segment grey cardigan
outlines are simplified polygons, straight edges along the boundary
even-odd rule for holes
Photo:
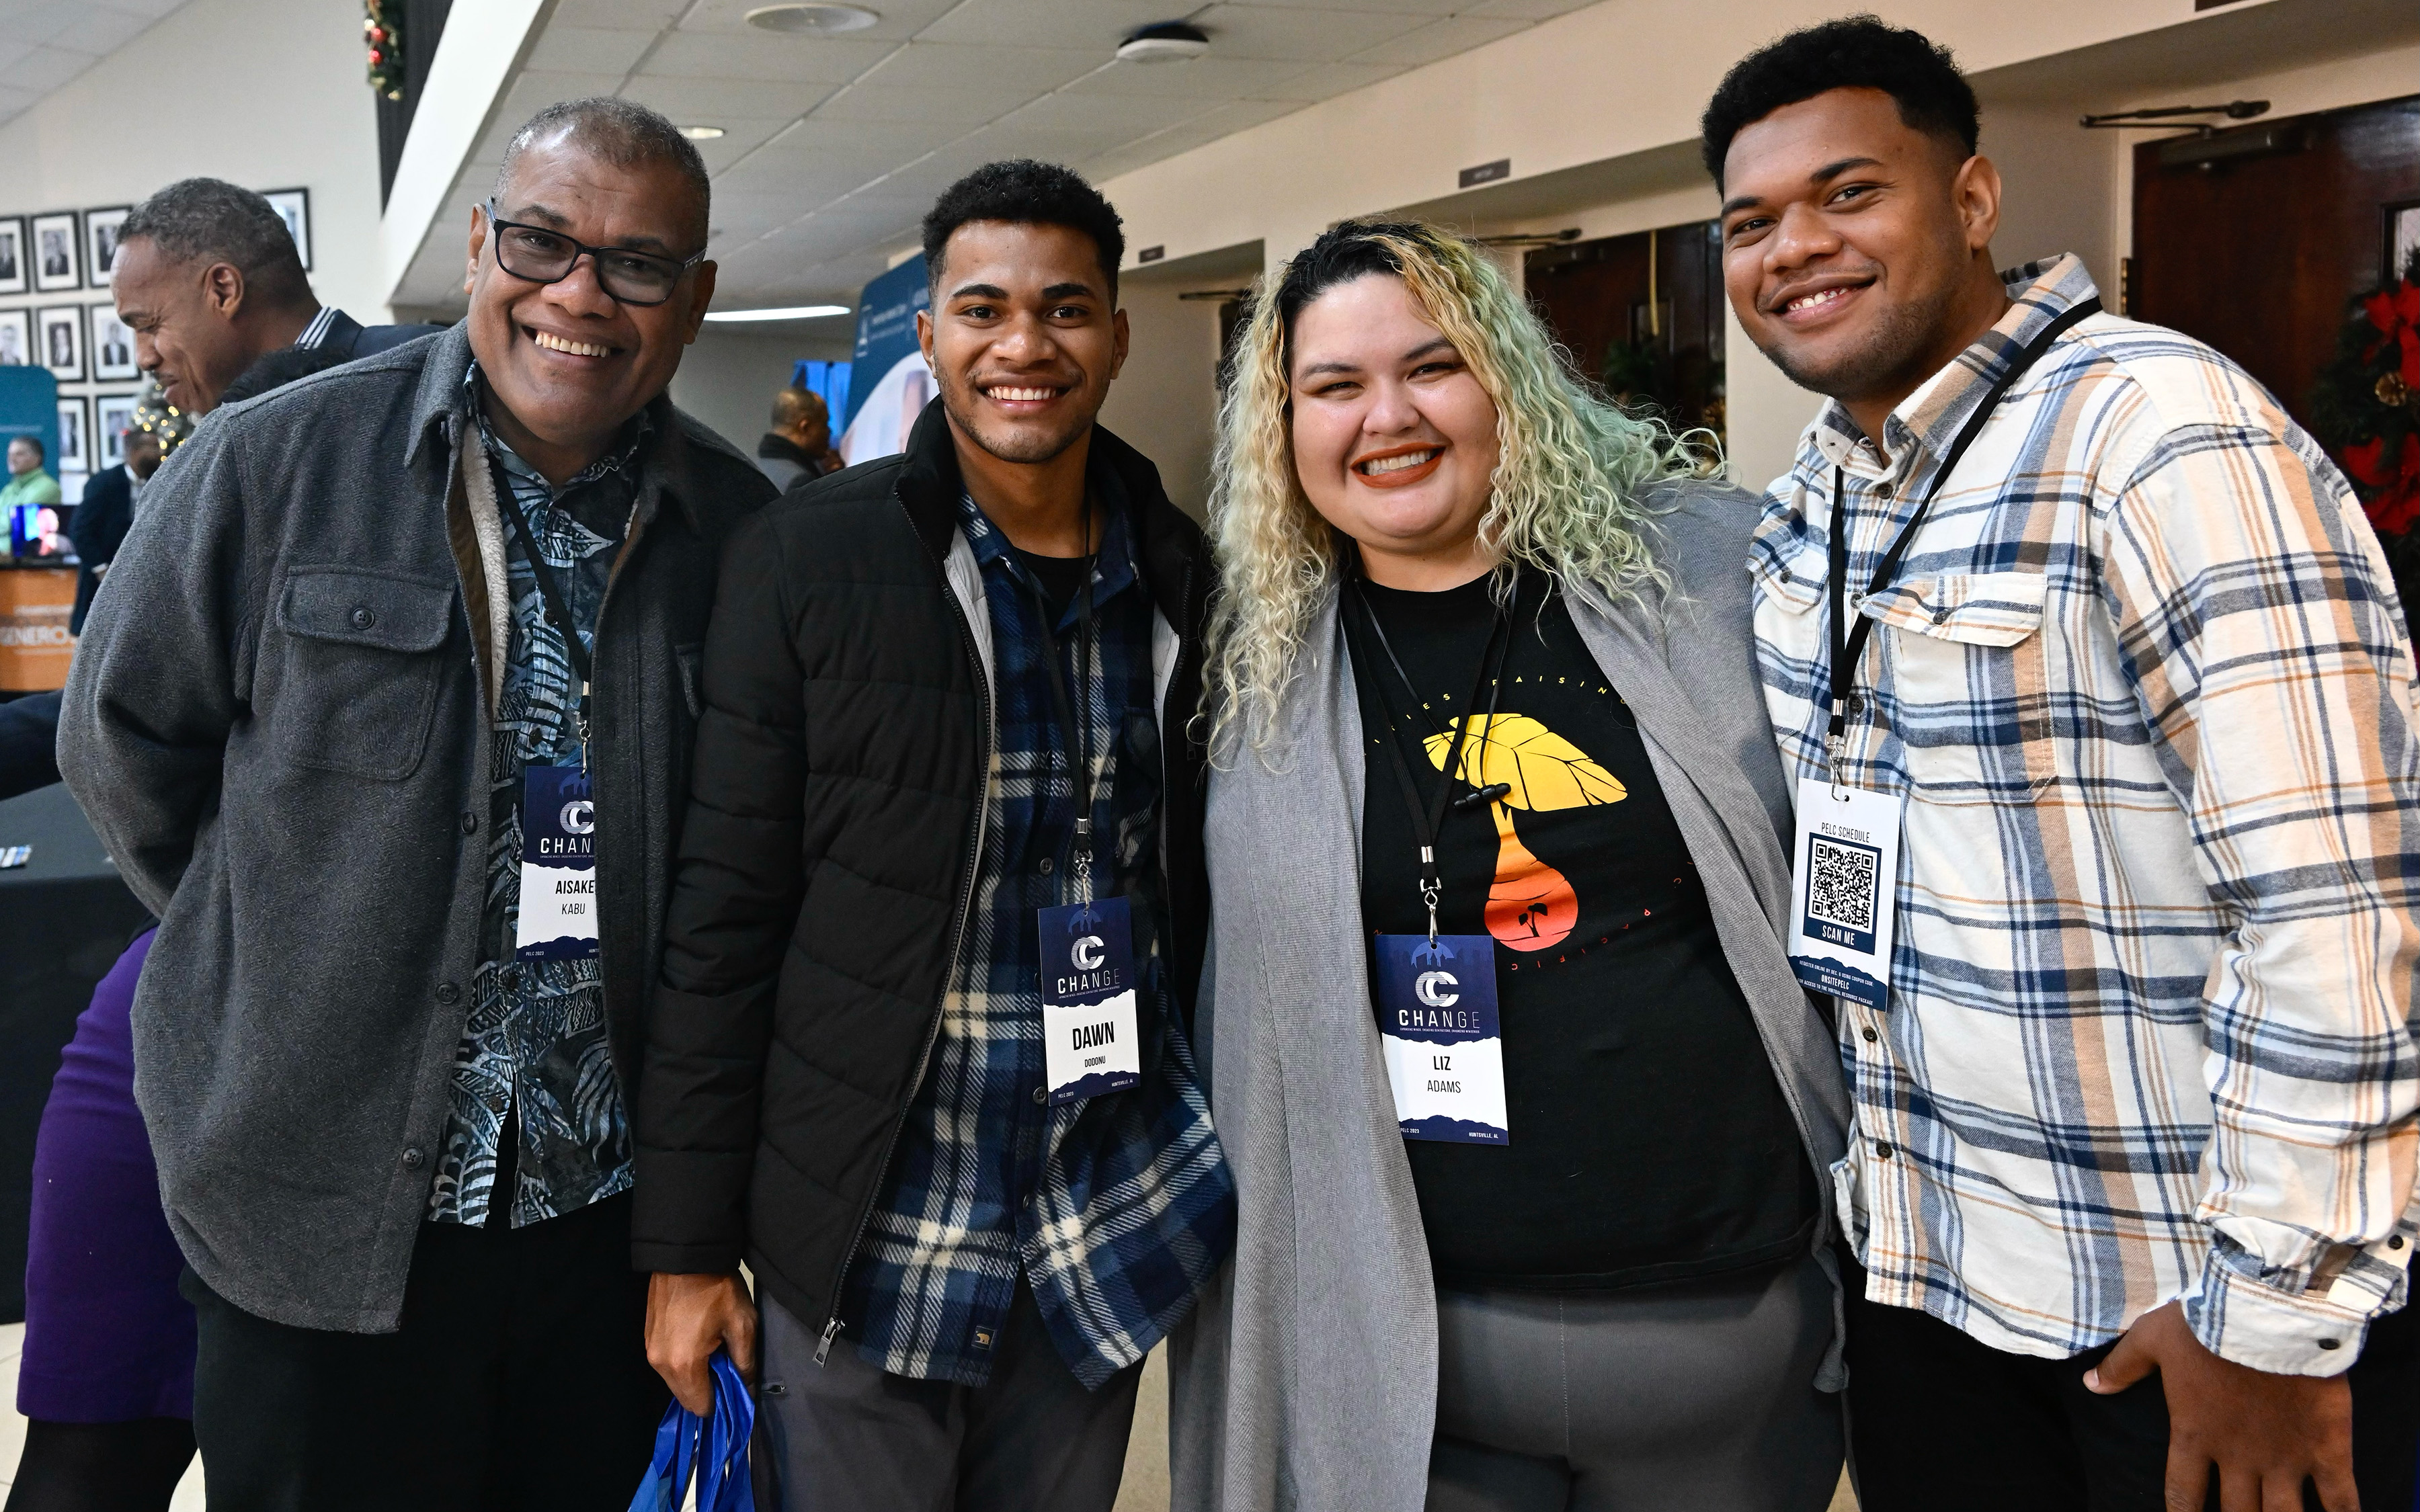
[[[1358,858],[1364,771],[1358,711],[1331,591],[1282,705],[1267,762],[1244,753],[1213,773],[1205,820],[1213,929],[1196,1035],[1207,1064],[1215,1117],[1239,1187],[1237,1255],[1171,1347],[1171,1452],[1175,1507],[1188,1511],[1419,1512],[1424,1502],[1437,1385],[1436,1294],[1372,1011],[1360,933]],[[1673,595],[1616,605],[1588,588],[1574,588],[1570,609],[1582,640],[1634,711],[1666,796],[1700,872],[1714,918],[1824,1195],[1814,1249],[1830,1270],[1830,1165],[1841,1156],[1851,1113],[1833,1036],[1792,975],[1783,948],[1792,809],[1753,663],[1745,563],[1757,506],[1738,489],[1694,485],[1664,500],[1658,559],[1673,579]],[[1834,1391],[1842,1384],[1836,1295],[1836,1338],[1814,1384]]]

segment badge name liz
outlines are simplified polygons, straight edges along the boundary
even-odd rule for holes
[[[578,766],[533,765],[525,767],[522,812],[523,847],[515,952],[520,961],[594,959],[598,943],[594,850],[595,818],[593,789],[589,774]]]

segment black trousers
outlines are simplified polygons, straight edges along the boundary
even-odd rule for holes
[[[2155,1375],[2113,1396],[2096,1396],[2081,1381],[2115,1344],[2062,1360],[2021,1356],[1993,1349],[1923,1312],[1864,1301],[1864,1273],[1844,1257],[1852,1455],[1862,1512],[2040,1512],[2051,1507],[2093,1512],[2162,1512],[2169,1423],[2161,1380]],[[2405,1512],[2413,1506],[2415,1462],[2420,1460],[2420,1309],[2410,1307],[2372,1323],[2362,1355],[2350,1368],[2355,1474],[2365,1512]],[[2213,1473],[2208,1506],[2218,1508],[2218,1483]],[[2320,1504],[2306,1484],[2305,1506],[2315,1512]]]
[[[630,1269],[628,1195],[521,1229],[424,1224],[417,1240],[398,1333],[374,1335],[306,1329],[264,1320],[216,1296],[188,1270],[181,1285],[199,1319],[194,1422],[212,1512],[427,1512],[434,1508],[529,1512],[622,1512],[639,1485],[669,1393],[644,1358],[645,1276]]]

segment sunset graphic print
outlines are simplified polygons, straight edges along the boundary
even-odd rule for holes
[[[1481,790],[1501,784],[1506,791],[1490,805],[1497,835],[1497,856],[1483,918],[1489,933],[1508,949],[1540,951],[1560,944],[1575,929],[1579,911],[1577,893],[1567,876],[1534,854],[1518,834],[1514,813],[1552,811],[1620,803],[1628,796],[1626,786],[1595,759],[1534,717],[1517,713],[1497,713],[1448,721],[1446,729],[1422,742],[1429,762],[1443,773],[1451,761],[1456,728],[1466,730],[1458,770],[1447,774]]]

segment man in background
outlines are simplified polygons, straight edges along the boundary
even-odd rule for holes
[[[59,505],[63,500],[57,481],[45,471],[46,447],[37,436],[20,435],[9,440],[7,455],[9,478],[6,485],[0,485],[0,519],[21,504]]]
[[[839,470],[845,464],[832,448],[828,408],[820,394],[794,384],[777,393],[771,415],[771,428],[761,440],[755,451],[759,465],[777,488],[786,491],[802,480],[811,480]]]
[[[111,286],[119,317],[134,333],[137,363],[176,408],[198,416],[216,407],[225,387],[261,356],[284,347],[334,348],[349,360],[377,353],[442,328],[425,325],[363,327],[339,309],[318,304],[286,222],[262,195],[220,180],[197,177],[171,183],[133,208],[121,227]]]
[[[71,635],[81,635],[94,593],[132,526],[140,494],[164,456],[159,436],[149,430],[131,428],[124,439],[124,461],[93,476],[70,524],[69,533],[80,562],[77,591],[70,629]]]

